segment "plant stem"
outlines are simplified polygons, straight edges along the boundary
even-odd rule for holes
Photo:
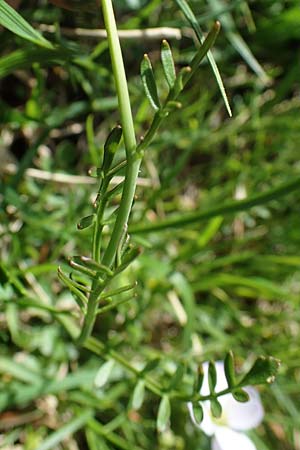
[[[108,41],[116,87],[119,105],[123,135],[126,152],[127,162],[124,185],[121,202],[116,220],[108,246],[101,262],[109,267],[113,264],[120,240],[126,226],[131,209],[136,186],[136,182],[141,162],[141,156],[137,156],[136,151],[136,142],[133,121],[127,83],[123,60],[113,9],[111,0],[102,0],[102,5],[105,27],[107,31]]]
[[[155,381],[145,374],[141,374],[141,372],[137,369],[125,358],[116,351],[107,347],[100,341],[93,337],[89,337],[86,341],[84,345],[85,348],[102,357],[105,359],[112,359],[118,363],[125,369],[129,372],[136,376],[137,378],[141,377],[145,382],[146,387],[152,392],[159,396],[163,396],[163,391],[160,385]]]
[[[130,213],[134,196],[141,160],[141,156],[138,156],[136,152],[136,141],[128,89],[122,54],[111,0],[102,0],[102,7],[105,25],[107,32],[108,41],[117,93],[120,114],[127,161],[123,191],[119,209],[109,243],[104,253],[101,263],[111,268],[114,262],[122,236],[127,225],[128,218]],[[83,324],[81,333],[78,339],[78,344],[83,345],[88,337],[91,335],[96,317],[99,295],[102,286],[95,280],[92,287],[92,293],[89,299],[87,312]],[[99,251],[100,241],[99,237],[94,235],[93,242],[93,256],[99,259]],[[94,231],[99,234],[102,229],[98,221]],[[98,214],[103,213],[102,208],[100,208]]]
[[[92,247],[92,256],[95,261],[100,263],[101,258],[100,253],[101,241],[103,225],[102,224],[104,212],[105,207],[106,203],[103,197],[108,187],[110,181],[106,176],[106,179],[102,180],[100,186],[97,196],[96,203],[96,220],[94,226],[93,232]]]
[[[98,300],[98,292],[96,284],[96,282],[93,282],[93,287],[94,289],[91,294],[88,302],[88,306],[87,310],[82,327],[81,332],[76,342],[78,346],[82,346],[86,342],[87,338],[91,335],[96,318],[97,314]]]

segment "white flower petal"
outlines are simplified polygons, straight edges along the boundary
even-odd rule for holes
[[[213,422],[210,411],[210,401],[206,401],[201,403],[201,404],[203,408],[203,419],[200,426],[201,429],[206,435],[211,436],[214,434],[218,426]]]
[[[259,394],[255,388],[251,387],[246,387],[245,390],[249,394],[250,400],[244,403],[238,402],[231,396],[230,397],[226,404],[226,410],[224,410],[226,417],[227,421],[227,425],[231,428],[235,430],[248,430],[256,427],[262,422],[264,415],[264,410],[260,398]]]
[[[214,424],[211,418],[210,411],[210,402],[202,402],[201,405],[203,408],[203,419],[200,425],[196,422],[193,409],[193,406],[191,402],[188,402],[187,406],[189,411],[190,416],[193,423],[196,427],[201,429],[206,435],[211,436],[214,434],[218,426]]]
[[[263,421],[264,411],[259,394],[255,388],[251,387],[246,387],[245,389],[248,393],[250,398],[249,402],[243,403],[236,401],[231,394],[227,394],[218,398],[222,406],[222,417],[218,420],[212,419],[210,412],[210,402],[206,401],[201,403],[203,407],[204,413],[203,421],[200,425],[196,423],[191,403],[188,407],[192,421],[199,428],[207,435],[212,436],[216,430],[225,425],[234,430],[248,430],[256,427]],[[227,388],[228,386],[224,370],[224,365],[222,361],[218,361],[215,363],[217,375],[217,380],[216,391],[219,392]],[[208,376],[208,370],[209,362],[203,363],[204,377],[203,385],[200,391],[202,395],[209,395]]]
[[[216,372],[217,376],[216,391],[221,391],[225,389],[227,389],[228,386],[224,370],[224,365],[222,361],[217,361],[216,363],[215,361]],[[200,391],[201,395],[208,395],[210,394],[208,382],[208,368],[209,364],[208,362],[204,362],[202,366],[203,367],[204,375],[204,379],[202,387]]]
[[[212,443],[212,450],[257,450],[254,444],[247,436],[242,433],[234,431],[226,427],[218,427],[218,428],[213,438]]]

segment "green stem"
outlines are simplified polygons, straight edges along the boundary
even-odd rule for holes
[[[125,358],[116,351],[112,349],[110,349],[97,339],[93,337],[89,337],[84,343],[84,347],[94,353],[106,359],[110,358],[119,363],[122,367],[135,376],[143,379],[148,390],[161,397],[163,396],[164,392],[160,385],[155,381],[145,374],[144,374],[137,369]],[[202,395],[198,392],[191,396],[177,391],[173,391],[169,393],[171,397],[186,402],[191,401],[193,402],[210,400],[213,398],[217,398],[237,390],[245,386],[239,384],[233,388],[227,388],[212,395]],[[57,318],[71,336],[74,339],[78,333],[77,327],[70,318],[61,313],[56,313]]]
[[[164,114],[164,106],[162,109],[156,112],[153,119],[149,129],[148,129],[146,134],[139,144],[136,150],[140,153],[141,152],[149,146],[156,134],[156,133],[164,119],[167,117],[167,114]],[[169,95],[164,105],[165,107],[165,105],[169,99],[170,95]]]
[[[99,295],[96,284],[96,282],[93,282],[93,287],[94,289],[91,294],[88,301],[88,306],[81,331],[79,336],[76,342],[78,346],[83,346],[86,341],[91,334],[93,329],[97,314],[97,311]]]
[[[128,360],[122,356],[116,351],[107,347],[100,341],[90,336],[86,341],[84,345],[85,348],[102,357],[105,359],[112,359],[118,363],[129,372],[130,372],[138,378],[142,376],[145,382],[146,387],[155,394],[159,396],[163,396],[163,391],[158,383],[151,379],[145,374],[141,374],[141,372],[133,366],[132,366]]]
[[[104,194],[108,187],[110,179],[107,177],[101,181],[100,187],[97,195],[96,204],[97,202],[96,211],[96,220],[94,225],[92,243],[92,256],[95,261],[100,263],[101,258],[100,254],[103,223],[102,225],[103,218],[106,202],[104,198]]]
[[[111,358],[118,363],[125,369],[132,374],[138,378],[142,377],[145,381],[146,386],[150,391],[159,396],[163,396],[163,391],[158,383],[150,378],[147,374],[143,374],[130,363],[127,358],[125,358],[116,351],[107,347],[99,340],[95,338],[90,336],[85,340],[84,344],[84,348],[89,350],[95,354],[107,359]],[[79,331],[77,326],[71,318],[59,312],[56,312],[56,318],[62,325],[69,334],[72,339],[77,339]]]
[[[115,81],[122,127],[127,160],[124,184],[121,201],[117,216],[108,246],[105,251],[102,259],[102,263],[110,268],[113,265],[119,244],[127,224],[132,205],[141,161],[141,157],[136,155],[136,141],[128,89],[122,54],[111,0],[102,0],[102,6],[103,14],[111,58],[113,73]],[[88,308],[83,324],[81,333],[78,339],[78,344],[83,345],[92,332],[97,313],[97,309],[99,296],[99,283],[93,281],[92,293],[89,299]],[[93,256],[99,259],[99,237],[94,234],[93,245]],[[95,233],[101,233],[101,226],[95,226]]]
[[[136,155],[136,141],[128,89],[126,77],[122,55],[115,19],[111,0],[102,0],[102,6],[105,25],[107,31],[108,41],[111,57],[113,72],[115,80],[122,126],[127,159],[124,185],[121,202],[116,220],[109,243],[102,260],[103,264],[109,267],[113,264],[120,240],[126,226],[131,209],[136,186],[136,181],[139,171],[141,161],[141,157]]]
[[[96,434],[104,437],[106,442],[107,441],[108,441],[114,445],[114,448],[117,448],[123,450],[144,450],[140,447],[135,445],[130,442],[129,442],[122,437],[106,428],[106,426],[100,423],[99,420],[91,419],[88,424],[88,425]],[[99,442],[99,447],[96,448],[102,448]],[[104,447],[108,448],[107,446]]]

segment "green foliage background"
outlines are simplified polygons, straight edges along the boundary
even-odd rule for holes
[[[298,150],[300,139],[299,104],[299,57],[300,15],[298,1],[196,1],[189,2],[203,28],[207,30],[216,17],[224,25],[213,52],[223,77],[233,111],[233,119],[228,116],[209,65],[205,61],[180,99],[184,107],[172,114],[146,154],[131,219],[133,241],[144,248],[143,253],[119,282],[123,285],[138,280],[135,299],[100,317],[93,334],[138,367],[157,357],[159,364],[150,373],[166,385],[180,362],[185,363],[191,372],[201,361],[222,359],[230,348],[235,352],[239,366],[247,367],[258,354],[271,355],[282,360],[281,372],[273,386],[262,388],[261,393],[266,412],[264,424],[251,436],[259,449],[290,450],[299,448],[299,404],[300,352],[299,347],[300,241],[299,190],[237,213],[220,215],[182,227],[135,233],[134,228],[150,222],[164,220],[172,215],[207,210],[235,199],[250,198],[299,176]],[[0,372],[1,446],[18,445],[27,450],[52,448],[65,449],[209,449],[209,440],[191,425],[185,404],[172,403],[171,429],[161,435],[156,432],[156,416],[159,398],[147,392],[142,408],[134,412],[130,401],[137,379],[116,363],[106,385],[95,389],[94,380],[103,360],[88,351],[77,349],[51,310],[57,309],[76,310],[75,301],[57,280],[57,265],[67,268],[67,257],[76,254],[86,254],[90,246],[90,230],[77,231],[76,224],[84,215],[90,214],[96,186],[72,178],[63,183],[38,179],[28,168],[70,175],[85,175],[90,167],[98,163],[97,156],[110,129],[118,122],[117,104],[106,40],[68,36],[62,27],[104,28],[100,12],[74,12],[58,9],[46,1],[21,2],[19,13],[37,29],[43,24],[54,25],[54,33],[43,33],[55,46],[55,50],[39,47],[5,30],[1,31],[0,51],[1,133],[0,140],[1,170]],[[182,40],[170,39],[178,70],[190,61],[195,44],[182,15],[173,1],[114,1],[119,28],[126,29],[169,26],[182,29]],[[137,136],[143,135],[152,116],[139,76],[139,65],[145,51],[150,55],[162,95],[166,92],[159,55],[160,40],[135,39],[122,41]],[[93,114],[95,142],[86,143],[86,118]],[[18,171],[12,175],[7,164],[17,164]],[[33,305],[38,298],[40,309]]]

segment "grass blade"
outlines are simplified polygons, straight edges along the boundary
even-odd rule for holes
[[[184,83],[185,85],[188,81],[193,75],[198,68],[201,62],[208,53],[209,52],[211,47],[213,46],[219,32],[221,26],[219,22],[217,20],[211,30],[203,41],[201,45],[193,59],[190,64],[191,70],[190,72],[185,75],[184,79]]]
[[[186,1],[187,0],[175,0],[178,6],[181,10],[189,23],[194,30],[199,41],[202,44],[204,40],[204,37],[200,26],[193,12]],[[229,116],[232,117],[232,113],[224,85],[218,68],[212,53],[212,52],[208,50],[207,57],[213,71],[215,77],[220,91]]]
[[[250,49],[247,44],[237,31],[233,18],[229,12],[224,11],[225,5],[222,0],[209,0],[209,4],[212,6],[212,11],[218,14],[224,28],[227,37],[231,44],[241,56],[252,70],[254,71],[264,84],[266,84],[270,81],[268,76],[262,67],[252,53]]]
[[[232,201],[220,206],[215,207],[207,210],[194,213],[181,214],[180,216],[176,215],[170,218],[154,223],[130,227],[128,232],[135,233],[144,233],[172,228],[176,228],[189,225],[217,216],[221,216],[247,210],[254,206],[263,204],[270,201],[275,200],[292,192],[300,189],[300,176],[290,182],[284,183],[277,187],[269,190],[268,191],[244,200]]]
[[[92,412],[90,410],[86,410],[78,416],[65,425],[61,427],[56,431],[54,432],[47,438],[44,441],[36,450],[49,450],[54,448],[66,438],[76,432],[80,429],[90,420],[92,416]]]
[[[53,47],[51,43],[47,40],[37,31],[16,11],[3,0],[0,0],[0,24],[9,30],[22,38],[32,42],[40,46],[45,48],[52,49]]]

